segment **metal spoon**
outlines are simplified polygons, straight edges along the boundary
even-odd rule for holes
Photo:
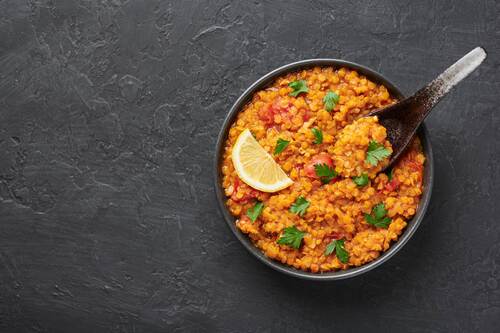
[[[367,116],[377,116],[380,122],[386,129],[389,142],[392,144],[393,152],[388,167],[393,164],[408,145],[419,126],[427,116],[435,105],[457,84],[465,78],[481,64],[487,56],[485,50],[481,47],[476,47],[448,68],[434,80],[419,90],[413,95],[385,108],[373,111]]]

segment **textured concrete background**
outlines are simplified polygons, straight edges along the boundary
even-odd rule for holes
[[[269,332],[273,331],[492,332],[500,326],[500,183],[499,178],[500,3],[493,0],[453,1],[178,1],[152,1],[0,0],[0,332]],[[480,69],[453,91],[427,120],[435,153],[436,180],[430,210],[413,239],[389,262],[362,277],[331,283],[315,283],[286,277],[267,268],[247,253],[226,227],[215,201],[211,166],[216,136],[229,107],[246,86],[268,71],[292,61],[316,57],[334,57],[358,62],[380,71],[409,94],[478,44],[486,48],[490,56]]]

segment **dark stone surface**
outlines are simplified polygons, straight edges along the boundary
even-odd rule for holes
[[[0,332],[268,332],[272,331],[493,332],[500,326],[500,171],[499,60],[500,4],[494,0],[456,1],[196,1],[100,1],[50,0],[30,1],[0,0]],[[436,173],[434,193],[428,214],[413,239],[389,262],[362,277],[331,283],[302,281],[276,273],[250,256],[227,229],[216,204],[212,184],[212,160],[216,136],[227,110],[241,92],[259,76],[287,62],[314,57],[334,57],[358,62],[380,71],[409,94],[478,44],[484,46],[490,55],[486,62],[440,104],[427,121],[435,151]]]

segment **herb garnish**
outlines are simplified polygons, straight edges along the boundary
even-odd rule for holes
[[[305,213],[310,204],[303,196],[299,196],[290,208],[290,212],[303,216]]]
[[[279,138],[275,147],[274,154],[275,155],[279,154],[287,147],[290,142],[291,141],[289,141]]]
[[[325,107],[326,111],[331,112],[339,101],[340,96],[334,92],[330,91],[329,90],[325,96],[324,96],[323,100]]]
[[[301,231],[294,226],[285,228],[281,236],[277,241],[278,244],[287,245],[288,245],[296,249],[298,249],[300,246],[305,233]]]
[[[315,140],[313,142],[316,144],[321,144],[323,141],[323,134],[321,130],[317,128],[312,128],[311,130],[314,136],[315,136]]]
[[[373,207],[371,214],[365,214],[365,218],[366,222],[377,227],[386,228],[387,228],[392,221],[389,217],[386,216],[387,212],[384,203],[380,203]]]
[[[316,175],[318,176],[323,184],[327,184],[328,183],[334,178],[338,175],[334,168],[327,165],[328,164],[322,163],[324,164],[318,164],[314,165]]]
[[[338,258],[343,264],[347,263],[349,259],[349,255],[344,246],[344,240],[333,240],[326,246],[325,255],[328,255],[327,256],[331,254],[335,251]]]
[[[369,181],[368,175],[365,173],[364,172],[361,176],[355,177],[353,179],[354,182],[357,186],[362,187],[367,185]]]
[[[257,201],[254,206],[248,209],[246,213],[246,214],[250,219],[253,222],[251,223],[255,222],[261,213],[264,207],[264,205],[262,202],[258,201]]]
[[[306,80],[300,80],[292,82],[291,81],[288,85],[293,89],[293,91],[289,93],[289,95],[295,97],[299,95],[301,93],[307,93],[308,91],[307,83]]]
[[[378,162],[391,155],[390,151],[381,144],[373,140],[369,142],[369,144],[366,156],[366,160],[365,161],[373,166],[377,166]]]
[[[390,181],[392,180],[394,172],[394,168],[390,168],[392,169],[387,173],[388,179]]]

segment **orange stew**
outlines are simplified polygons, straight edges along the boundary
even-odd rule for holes
[[[387,164],[392,150],[384,127],[380,125],[375,117],[363,117],[372,110],[395,103],[386,88],[347,68],[316,67],[285,75],[277,79],[269,87],[254,94],[252,100],[241,111],[229,131],[222,164],[223,186],[227,199],[227,207],[236,219],[236,224],[266,256],[304,271],[323,272],[363,265],[375,259],[396,241],[417,209],[422,192],[423,167],[425,159],[419,139],[415,138],[407,150],[390,172],[380,173]],[[293,181],[293,185],[274,193],[266,193],[253,189],[237,177],[231,158],[232,148],[239,134],[246,129],[251,130],[258,142],[275,160]],[[278,139],[286,140],[290,143],[279,154],[274,154]],[[299,82],[303,87],[297,93]]]

